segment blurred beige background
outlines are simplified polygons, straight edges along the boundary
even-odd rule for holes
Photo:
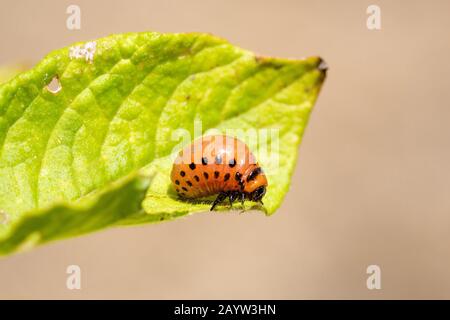
[[[320,54],[330,66],[328,77],[307,129],[290,191],[281,209],[271,218],[260,214],[199,214],[168,223],[110,230],[41,247],[30,252],[0,259],[0,298],[138,298],[179,298],[183,299],[248,298],[300,299],[307,298],[450,298],[450,87],[450,1],[277,1],[199,0],[55,1],[2,1],[0,12],[0,64],[24,60],[36,62],[48,52],[80,40],[88,40],[114,33],[151,30],[165,32],[203,31],[219,35],[242,47],[266,55],[298,57]],[[369,31],[366,27],[366,9],[371,3],[381,6],[382,31]],[[81,8],[82,22],[81,31],[66,30],[66,9],[69,4],[78,4]],[[66,266],[76,264],[82,268],[82,290],[66,290]],[[382,272],[382,290],[366,289],[366,267],[371,264],[380,265]]]

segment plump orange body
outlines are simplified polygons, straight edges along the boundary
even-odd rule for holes
[[[219,202],[225,198],[230,196],[230,203],[239,198],[243,201],[244,198],[252,200],[260,201],[265,192],[265,187],[268,185],[266,177],[246,144],[236,138],[222,135],[216,135],[212,136],[206,136],[198,139],[181,151],[174,162],[171,174],[171,180],[174,188],[181,197],[193,199],[207,197],[212,195],[219,194],[221,200]]]

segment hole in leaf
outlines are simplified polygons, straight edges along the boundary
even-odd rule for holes
[[[4,225],[8,223],[9,219],[9,215],[5,212],[1,210],[0,211],[0,224],[3,224]]]
[[[47,90],[54,94],[58,93],[62,88],[61,84],[59,80],[58,76],[55,76],[47,86],[46,85]]]

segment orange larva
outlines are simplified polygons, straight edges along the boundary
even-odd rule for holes
[[[236,138],[223,135],[215,135],[200,138],[182,150],[177,157],[174,162],[171,174],[171,180],[174,188],[181,198],[192,199],[203,198],[218,194],[210,210],[228,197],[231,206],[235,200],[239,200],[243,203],[245,199],[262,202],[262,198],[265,194],[268,183],[264,173],[246,144]]]

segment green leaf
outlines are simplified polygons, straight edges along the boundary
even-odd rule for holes
[[[0,249],[2,253],[8,253],[16,250],[29,248],[37,244],[73,236],[112,226],[126,217],[128,221],[132,221],[133,217],[139,216],[143,214],[141,203],[145,196],[150,181],[149,177],[135,174],[131,175],[112,183],[101,191],[93,193],[75,203],[59,204],[47,209],[38,209],[24,214],[15,227],[9,229],[9,234],[6,235],[7,241],[0,242]],[[164,216],[158,217],[154,216],[153,222],[162,220]]]
[[[300,60],[261,58],[248,51],[233,46],[224,40],[205,34],[164,34],[145,32],[109,36],[95,41],[95,53],[91,43],[80,43],[51,53],[32,69],[0,86],[0,223],[0,254],[7,254],[24,247],[117,225],[128,225],[166,220],[209,209],[210,203],[180,201],[171,189],[169,177],[174,155],[187,142],[213,128],[220,132],[235,135],[247,142],[251,150],[258,150],[262,141],[246,135],[247,130],[277,132],[267,140],[280,147],[275,151],[263,150],[257,158],[268,177],[269,185],[262,209],[270,215],[278,208],[288,189],[296,160],[298,147],[311,110],[325,77],[321,59],[317,57]],[[182,141],[173,137],[183,127],[192,138]],[[85,54],[84,48],[90,48],[91,56]],[[201,131],[197,130],[197,123],[201,123]],[[58,89],[50,87],[56,82]],[[248,210],[253,204],[246,204]]]

